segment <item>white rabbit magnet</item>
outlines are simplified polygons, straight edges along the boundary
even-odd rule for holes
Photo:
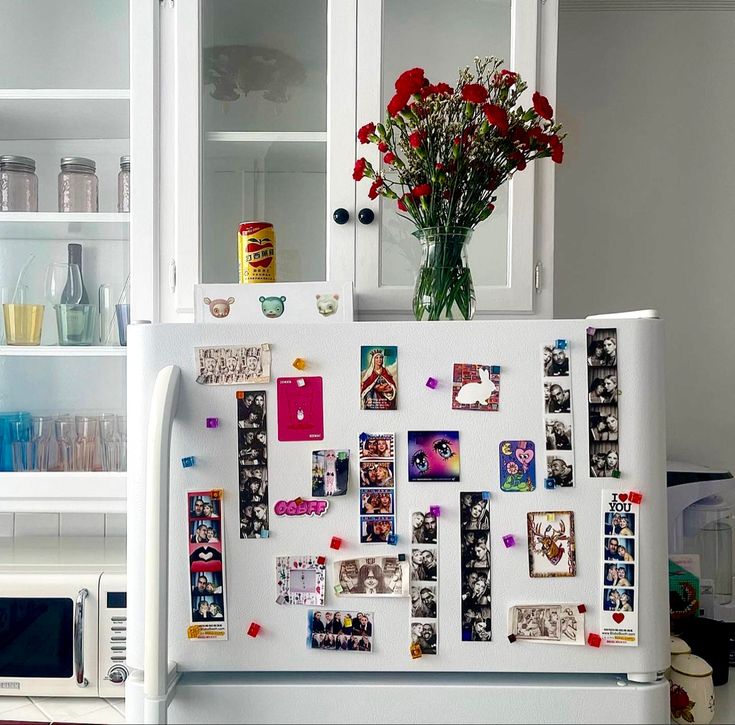
[[[457,409],[497,411],[499,405],[500,367],[485,365],[455,363],[453,373],[452,408]]]

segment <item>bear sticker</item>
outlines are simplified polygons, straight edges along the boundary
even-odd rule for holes
[[[235,297],[230,297],[226,299],[220,298],[213,300],[206,296],[203,300],[204,304],[207,305],[212,316],[219,319],[227,317],[229,315],[231,306],[235,301]]]
[[[283,313],[285,309],[286,296],[271,296],[267,297],[261,296],[259,299],[264,316],[270,319],[274,319],[280,317]]]
[[[316,294],[316,301],[318,312],[323,316],[329,316],[333,314],[337,311],[338,307],[339,294]]]

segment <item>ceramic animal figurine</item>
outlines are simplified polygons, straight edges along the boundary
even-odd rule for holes
[[[286,296],[282,296],[278,297],[274,296],[267,297],[261,296],[259,300],[261,304],[261,308],[264,315],[268,318],[272,319],[280,317],[283,313],[285,309]]]
[[[323,316],[329,316],[333,314],[337,311],[338,307],[339,294],[322,294],[324,295],[317,294],[316,297],[317,311]]]
[[[495,385],[490,379],[490,371],[486,368],[480,367],[478,370],[480,378],[480,382],[467,383],[462,386],[455,397],[456,402],[463,405],[471,405],[477,403],[483,405],[487,405],[489,399],[496,389]]]
[[[223,318],[229,315],[231,305],[235,302],[235,297],[212,299],[206,296],[203,300],[204,304],[208,306],[212,316],[216,318]]]

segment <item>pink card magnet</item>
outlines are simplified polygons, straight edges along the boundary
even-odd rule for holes
[[[277,378],[278,440],[286,442],[295,441],[322,440],[324,436],[323,411],[323,381],[321,377],[314,376],[299,378],[293,377]],[[305,384],[301,386],[297,384],[299,380],[303,380]]]

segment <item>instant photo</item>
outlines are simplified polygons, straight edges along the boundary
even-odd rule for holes
[[[360,596],[365,597],[376,596],[407,597],[409,593],[409,573],[407,561],[401,561],[396,557],[384,557],[380,556],[341,560],[337,560],[333,564],[334,581],[341,586],[342,591],[337,593],[339,597]]]
[[[389,537],[395,535],[396,490],[395,485],[395,437],[393,433],[368,433],[362,432],[359,441],[359,451],[360,489],[359,493],[360,533],[360,542],[365,544],[374,543],[389,543]]]
[[[408,431],[408,481],[419,481],[455,482],[460,480],[459,431]]]
[[[571,415],[546,415],[545,421],[546,451],[572,451],[572,419]]]
[[[456,410],[473,410],[498,412],[499,407],[500,379],[499,367],[497,372],[493,372],[493,365],[487,365],[460,363],[455,363],[453,367],[452,402],[452,408]]]
[[[368,652],[373,651],[374,616],[373,612],[324,610],[320,609],[308,611],[308,646],[312,649],[339,651]]]
[[[589,472],[592,478],[613,477],[620,467],[618,444],[620,438],[619,417],[619,386],[617,356],[617,329],[599,329],[588,337],[587,361],[588,365],[588,432],[590,444]]]
[[[544,390],[545,412],[547,414],[571,413],[571,389],[569,381],[560,382],[552,381],[544,383]]]
[[[268,465],[267,398],[265,391],[237,391],[236,395],[238,427],[237,429],[238,445],[240,539],[261,538],[269,529]]]
[[[395,443],[395,437],[393,433],[362,433],[360,436],[360,460],[367,459],[381,459],[392,460],[394,457]]]
[[[368,487],[379,486],[392,488],[394,485],[394,465],[393,461],[379,460],[362,460],[360,463],[360,487]]]
[[[361,346],[361,377],[360,390],[361,410],[395,410],[397,406],[397,346]]]
[[[196,381],[201,384],[211,385],[264,384],[270,382],[270,372],[271,358],[270,347],[267,343],[255,346],[209,347],[195,348],[197,375]]]
[[[529,571],[530,577],[559,577],[576,576],[574,514],[570,511],[545,511],[543,512],[529,512],[527,516]]]
[[[312,495],[316,497],[341,496],[347,494],[349,471],[349,450],[330,450],[312,451]]]
[[[569,348],[569,344],[567,340],[558,340],[553,344],[543,346],[543,377],[550,378],[561,378],[570,377]]]

